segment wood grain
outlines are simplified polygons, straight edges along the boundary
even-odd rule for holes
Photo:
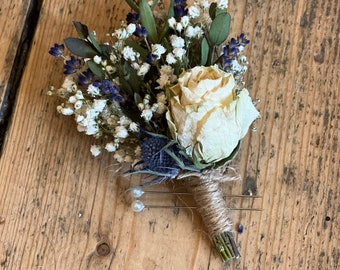
[[[77,132],[72,118],[65,118],[56,113],[57,100],[46,95],[49,85],[59,86],[63,67],[47,54],[48,49],[55,42],[61,42],[64,37],[76,35],[71,22],[78,19],[96,31],[101,39],[117,26],[128,10],[126,4],[116,1],[83,1],[51,0],[43,3],[33,42],[18,94],[11,125],[8,131],[0,164],[0,268],[11,269],[222,269],[219,259],[212,251],[198,216],[195,212],[151,209],[137,215],[130,211],[125,189],[140,180],[120,178],[112,157],[108,153],[96,158],[90,157],[89,148],[96,141]],[[235,229],[239,223],[244,226],[244,233],[236,235],[242,257],[224,268],[234,269],[340,269],[339,230],[339,170],[340,151],[338,144],[340,106],[339,67],[340,4],[336,0],[320,1],[271,1],[267,0],[249,1],[230,1],[230,11],[233,17],[232,28],[233,36],[244,31],[252,41],[246,51],[250,62],[247,83],[252,96],[261,100],[258,106],[263,118],[255,123],[257,131],[251,132],[243,142],[241,152],[234,164],[245,180],[224,187],[225,193],[258,193],[263,199],[234,201],[237,205],[263,208],[262,212],[235,212]],[[152,204],[173,204],[183,199],[170,196],[150,196],[145,199]],[[159,190],[168,188],[160,185]],[[4,22],[0,20],[0,29]],[[0,76],[7,75],[1,71]]]

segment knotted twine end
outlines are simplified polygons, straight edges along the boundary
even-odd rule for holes
[[[227,206],[222,194],[219,184],[223,181],[232,181],[240,179],[236,176],[228,176],[225,171],[207,170],[200,173],[182,173],[176,178],[181,179],[185,179],[185,183],[188,191],[192,193],[198,209],[208,233],[217,250],[221,256],[223,262],[227,261],[234,258],[239,258],[240,254],[237,248],[232,230],[232,223],[230,211]]]

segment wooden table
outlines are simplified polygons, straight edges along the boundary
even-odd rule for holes
[[[221,262],[211,248],[197,213],[186,210],[151,209],[135,215],[129,208],[124,191],[135,182],[118,176],[112,156],[107,153],[93,159],[88,151],[94,140],[76,131],[72,118],[66,118],[56,113],[57,99],[46,95],[50,85],[59,86],[62,78],[62,66],[46,53],[55,42],[61,43],[64,37],[77,35],[72,25],[73,20],[81,21],[97,32],[101,40],[117,26],[128,10],[127,5],[116,0],[79,1],[57,0],[3,0],[0,6],[0,74],[1,136],[2,148],[0,160],[0,269],[222,269]],[[251,132],[243,142],[241,153],[235,163],[244,180],[223,188],[226,193],[240,194],[249,189],[263,197],[252,202],[243,199],[236,202],[238,206],[262,208],[262,212],[238,211],[234,214],[235,230],[238,224],[244,225],[244,233],[236,236],[242,257],[228,266],[229,269],[340,269],[339,231],[340,221],[340,190],[339,186],[340,166],[339,128],[340,122],[340,51],[339,47],[340,27],[340,2],[336,0],[246,1],[230,1],[230,12],[233,18],[232,36],[244,31],[252,41],[246,52],[251,64],[246,80],[252,96],[261,100],[258,106],[263,118],[255,123],[258,132]],[[145,198],[158,204],[175,199],[158,196]]]

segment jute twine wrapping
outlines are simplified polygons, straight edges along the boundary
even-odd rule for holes
[[[201,216],[208,233],[211,238],[226,231],[232,231],[232,223],[230,211],[227,206],[226,202],[223,198],[223,195],[220,186],[220,182],[239,180],[239,176],[231,176],[226,173],[226,168],[219,169],[202,171],[202,173],[192,173],[192,172],[180,174],[177,178],[180,179],[184,179],[188,191],[192,193],[195,201],[197,204],[197,209]]]

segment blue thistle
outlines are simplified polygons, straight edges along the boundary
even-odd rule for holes
[[[167,172],[168,168],[177,167],[175,161],[165,152],[165,148],[169,144],[170,140],[164,138],[156,137],[149,137],[142,143],[141,147],[142,159],[146,167],[153,171],[162,172]],[[178,152],[174,146],[175,145],[168,146],[168,150],[175,152]]]
[[[153,180],[144,185],[150,185],[160,183],[166,180],[171,179],[169,180],[175,179],[180,172],[184,170],[199,171],[196,167],[191,167],[192,163],[186,157],[182,152],[179,146],[175,141],[171,140],[165,136],[159,134],[155,134],[141,130],[149,136],[145,138],[141,145],[141,161],[134,166],[143,165],[143,168],[139,170],[132,169],[126,174],[146,174],[150,176],[154,176]]]

